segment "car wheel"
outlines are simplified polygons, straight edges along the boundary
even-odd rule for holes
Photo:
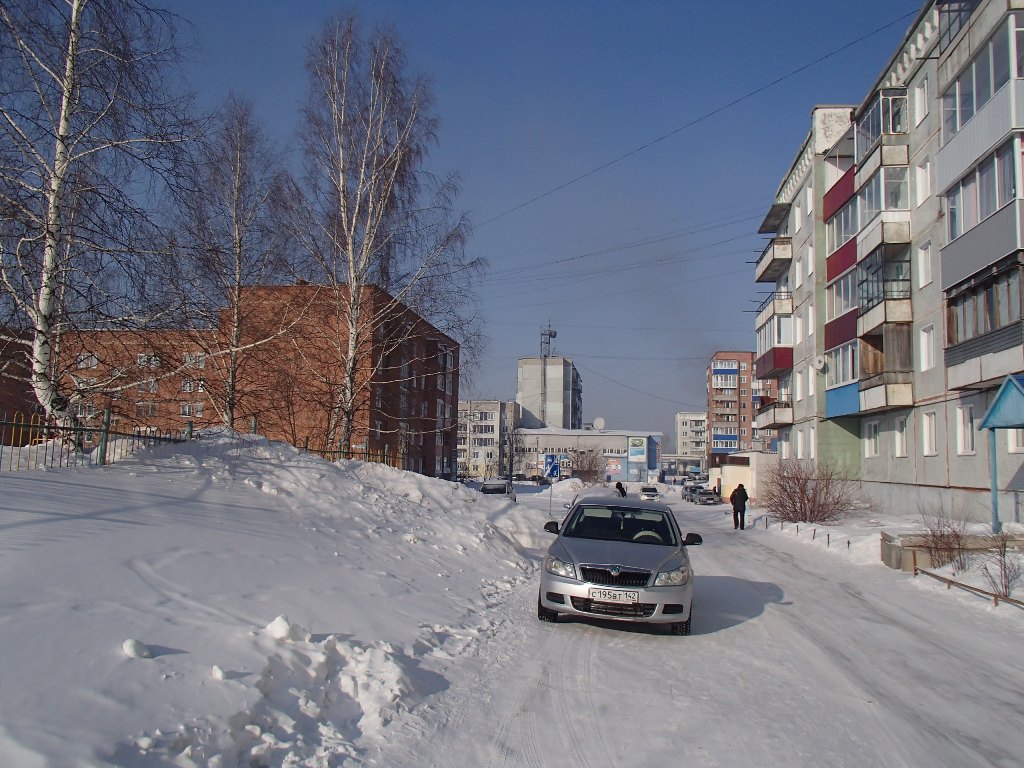
[[[543,606],[539,594],[538,596],[537,612],[539,620],[547,622],[556,623],[558,615],[556,611],[549,609]]]

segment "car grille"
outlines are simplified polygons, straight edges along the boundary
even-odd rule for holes
[[[608,567],[581,566],[582,580],[590,583],[608,586],[633,587],[645,587],[650,579],[651,571],[642,570],[623,570],[617,575],[613,575]]]
[[[571,597],[572,607],[579,611],[604,616],[627,617],[651,617],[656,609],[656,604],[642,603],[625,604],[594,601],[585,598]]]

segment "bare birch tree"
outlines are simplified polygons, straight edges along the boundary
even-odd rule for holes
[[[60,361],[58,343],[85,328],[130,328],[159,321],[159,310],[146,300],[155,283],[148,246],[152,232],[147,211],[152,179],[172,168],[175,149],[186,137],[187,123],[182,117],[188,104],[165,80],[178,58],[173,17],[134,0],[5,0],[0,5],[0,293],[11,327],[25,333],[24,356],[32,390],[48,416],[66,424],[75,424],[74,395],[63,382],[74,361]]]
[[[349,446],[356,412],[369,384],[385,370],[385,358],[403,348],[413,325],[389,322],[406,306],[461,343],[471,342],[478,330],[471,306],[471,282],[483,263],[466,258],[464,247],[469,227],[465,218],[453,212],[456,178],[435,178],[424,169],[428,151],[435,140],[438,123],[432,112],[430,89],[424,78],[409,71],[402,48],[391,32],[380,30],[364,40],[353,15],[329,21],[310,46],[307,63],[311,83],[301,137],[305,158],[306,216],[296,218],[310,260],[309,279],[326,283],[333,291],[337,307],[334,358],[338,375],[323,369],[324,383],[332,394],[330,432],[334,441]],[[392,299],[391,303],[368,300],[371,285],[384,289]]]
[[[182,315],[180,325],[194,330],[192,342],[205,353],[205,366],[212,371],[207,381],[207,397],[226,426],[233,429],[239,400],[257,393],[240,389],[245,381],[251,387],[267,383],[260,376],[241,376],[243,366],[259,366],[259,355],[251,352],[267,339],[254,338],[254,328],[267,329],[265,310],[246,301],[245,286],[281,282],[294,274],[289,262],[289,241],[285,224],[285,196],[292,185],[278,160],[280,154],[271,146],[254,117],[251,103],[232,95],[219,113],[213,130],[201,141],[176,187],[175,246],[165,270],[172,298]],[[273,338],[285,330],[281,327],[267,338]],[[219,328],[220,334],[207,332]]]

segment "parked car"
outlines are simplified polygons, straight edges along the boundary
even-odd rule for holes
[[[496,479],[494,480],[485,480],[481,485],[480,492],[484,494],[495,495],[504,495],[511,501],[516,502],[516,494],[513,486],[511,482],[507,480]]]
[[[695,501],[699,504],[718,504],[722,503],[722,500],[718,493],[714,490],[705,488],[698,491]]]
[[[668,625],[673,634],[688,635],[691,630],[693,590],[693,573],[686,547],[702,544],[702,537],[694,532],[682,536],[669,507],[658,502],[608,496],[586,496],[573,504],[562,526],[552,520],[543,527],[558,536],[545,556],[538,596],[538,618],[543,621],[555,622],[562,615]]]
[[[703,486],[693,483],[689,483],[683,487],[681,494],[683,499],[687,501],[696,502],[699,492],[704,489]]]
[[[639,493],[639,499],[646,501],[661,501],[662,497],[660,492],[656,486],[642,486]]]

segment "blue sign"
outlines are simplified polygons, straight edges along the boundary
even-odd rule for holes
[[[559,477],[560,473],[560,465],[555,454],[545,454],[545,465],[544,476],[550,478],[555,477]]]

